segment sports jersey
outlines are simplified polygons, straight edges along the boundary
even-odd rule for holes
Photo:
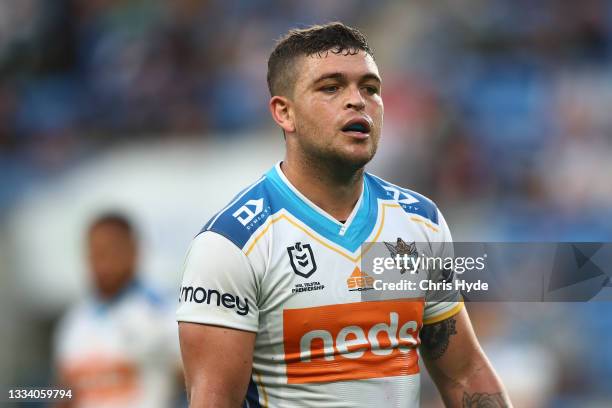
[[[112,299],[106,302],[92,297],[73,307],[60,322],[55,334],[55,360],[60,380],[72,389],[74,407],[91,408],[151,407],[166,408],[173,406],[173,399],[177,392],[177,378],[180,368],[180,359],[177,332],[171,309],[153,292],[138,282],[133,282]]]
[[[215,325],[256,332],[252,372],[245,403],[249,407],[372,407],[418,407],[420,382],[418,360],[419,331],[423,325],[446,319],[459,311],[462,305],[455,297],[431,302],[425,296],[414,299],[395,298],[375,301],[363,300],[362,289],[371,289],[372,277],[359,267],[370,242],[431,242],[439,256],[450,248],[451,236],[442,214],[430,200],[414,192],[396,186],[368,173],[364,173],[362,194],[349,218],[342,224],[303,196],[287,179],[278,164],[255,183],[240,193],[207,223],[192,243],[186,258],[177,314],[178,321]]]

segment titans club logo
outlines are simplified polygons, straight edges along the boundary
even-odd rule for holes
[[[407,243],[399,237],[398,237],[395,245],[389,242],[384,242],[392,257],[396,257],[398,255],[403,256],[405,255],[409,257],[411,261],[414,261],[414,258],[418,256],[418,253],[415,241],[409,244]],[[403,274],[407,271],[404,267],[399,273]]]

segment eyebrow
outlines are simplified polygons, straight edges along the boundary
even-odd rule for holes
[[[313,83],[315,85],[325,80],[332,79],[341,80],[346,81],[346,74],[339,72],[334,72],[332,73],[324,74],[315,80]],[[379,76],[373,73],[367,73],[360,78],[360,82],[367,80],[374,80],[380,84],[383,83],[382,82]]]

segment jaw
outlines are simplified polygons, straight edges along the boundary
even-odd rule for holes
[[[375,140],[370,136],[359,138],[352,137],[345,134],[347,132],[341,132],[336,138],[335,140],[341,142],[334,145],[332,154],[336,157],[336,160],[346,166],[350,166],[358,169],[366,165],[374,156],[376,152],[377,144]]]
[[[309,143],[294,137],[288,137],[286,161],[298,164],[298,172],[309,175],[321,180],[327,180],[337,186],[348,186],[361,179],[365,165],[373,158],[377,146],[376,139],[368,138],[364,140],[351,140],[339,132],[327,143]]]
[[[353,132],[347,132],[337,128],[330,133],[319,126],[303,126],[298,126],[299,132],[288,137],[287,149],[291,151],[290,156],[301,157],[312,165],[326,166],[330,165],[336,168],[341,168],[358,170],[366,165],[373,157],[376,152],[379,138],[379,127],[373,127],[369,133]]]

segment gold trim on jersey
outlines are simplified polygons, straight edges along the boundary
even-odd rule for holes
[[[380,235],[384,226],[385,218],[385,207],[395,208],[399,208],[399,204],[391,204],[383,203],[382,206],[381,217],[378,229],[374,237],[368,245],[358,256],[354,257],[329,244],[329,243],[314,234],[309,230],[290,218],[284,213],[279,214],[271,219],[262,231],[258,234],[250,245],[245,253],[248,256],[255,246],[258,241],[263,237],[274,223],[283,219],[306,234],[319,243],[342,256],[353,262],[359,262],[363,255],[368,252],[371,247]]]
[[[358,256],[352,256],[327,242],[327,241],[314,234],[310,229],[301,225],[292,219],[285,213],[281,213],[268,219],[267,224],[252,241],[245,253],[248,256],[254,248],[257,243],[268,231],[273,224],[283,219],[309,236],[322,245],[351,261],[356,263],[370,250],[372,246],[377,240],[382,232],[385,222],[386,208],[402,208],[399,204],[382,203],[381,217],[378,229],[375,235],[370,241],[366,248],[364,248]],[[438,228],[434,227],[428,222],[413,215],[410,220],[423,224],[434,232],[439,232]]]
[[[262,391],[263,400],[263,404],[262,406],[263,408],[267,408],[269,407],[268,403],[269,405],[268,395],[264,386],[263,383],[261,376],[257,371],[253,370],[255,373],[257,378],[256,382],[257,382]]]
[[[441,321],[445,320],[451,317],[460,312],[463,306],[463,301],[459,301],[452,309],[439,315],[434,316],[430,318],[426,319],[423,320],[423,324],[426,325],[437,323]]]
[[[413,221],[424,224],[425,226],[429,228],[435,232],[439,232],[439,229],[435,227],[434,227],[429,223],[426,221],[419,218],[413,216],[413,217],[409,218]]]

